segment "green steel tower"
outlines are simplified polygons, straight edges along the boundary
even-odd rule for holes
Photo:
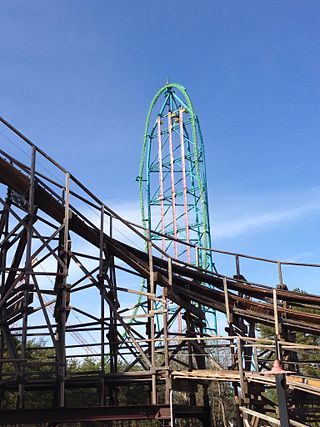
[[[157,242],[160,247],[174,258],[200,267],[209,270],[215,270],[211,251],[205,249],[211,247],[211,242],[204,145],[198,118],[195,113],[189,96],[185,88],[175,83],[170,83],[161,88],[152,100],[147,116],[142,153],[138,178],[140,194],[140,203],[143,226],[147,230],[152,230],[150,235],[152,240]],[[216,333],[216,317],[215,312],[207,312],[207,333]],[[182,327],[180,318],[179,323],[180,332]]]

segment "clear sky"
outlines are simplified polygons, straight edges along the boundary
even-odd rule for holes
[[[199,117],[205,141],[213,243],[215,247],[268,257],[320,263],[319,235],[320,193],[319,145],[320,133],[320,25],[320,1],[251,1],[177,0],[173,1],[127,0],[49,0],[0,0],[1,114],[80,179],[111,207],[136,220],[138,213],[138,189],[135,179],[138,172],[146,113],[153,95],[168,79],[186,87]],[[313,278],[308,285],[310,290],[317,291],[317,282]]]

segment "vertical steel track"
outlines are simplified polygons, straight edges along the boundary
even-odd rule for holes
[[[162,234],[162,249],[170,253],[177,260],[182,260],[206,269],[215,270],[212,252],[200,249],[196,252],[190,244],[206,248],[211,246],[210,226],[209,215],[204,147],[198,119],[194,112],[190,99],[184,87],[175,83],[164,86],[152,100],[147,117],[142,154],[138,179],[140,192],[140,201],[142,221],[146,230],[151,229]],[[211,334],[217,332],[216,315],[214,311],[209,310],[204,333]],[[177,314],[177,332],[181,335],[182,327],[182,311]],[[151,232],[151,239],[155,241],[159,240],[159,236]],[[186,242],[187,246],[181,245],[178,241]]]

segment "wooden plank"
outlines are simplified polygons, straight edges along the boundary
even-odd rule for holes
[[[242,406],[241,405],[239,409],[244,413],[257,417],[261,419],[269,422],[275,425],[279,426],[281,425],[279,420],[275,418],[265,415],[266,414],[261,414],[257,412],[250,409],[248,409]],[[295,427],[308,427],[308,425],[304,424],[298,422],[293,420],[289,420],[290,424]]]

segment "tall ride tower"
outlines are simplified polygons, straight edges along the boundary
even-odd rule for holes
[[[198,266],[207,270],[215,270],[211,252],[205,249],[211,247],[211,243],[206,171],[204,145],[198,118],[195,113],[189,96],[185,88],[175,83],[169,83],[159,90],[151,102],[146,121],[142,154],[138,179],[140,192],[140,203],[143,226],[147,230],[151,230],[151,240],[157,241],[162,250],[168,253],[176,259]],[[216,333],[216,317],[213,311],[206,328],[208,333]],[[178,325],[181,332],[181,318]]]

